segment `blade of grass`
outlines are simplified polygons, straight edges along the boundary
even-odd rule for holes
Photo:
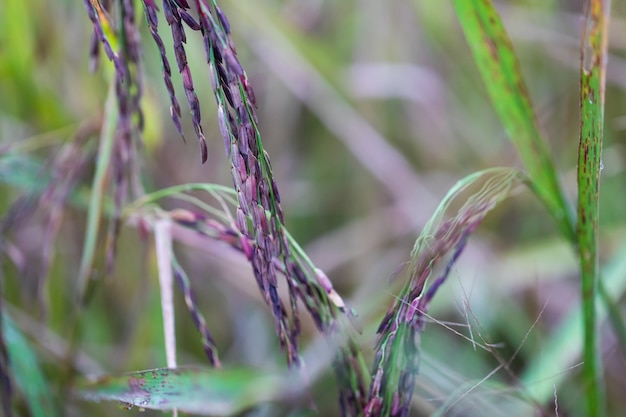
[[[581,46],[581,58],[580,101],[581,123],[578,168],[578,210],[577,237],[581,266],[584,335],[583,358],[583,380],[586,397],[588,415],[593,417],[605,414],[604,396],[601,373],[601,360],[598,350],[596,308],[595,304],[599,278],[598,232],[599,188],[603,134],[606,66],[608,58],[607,53],[607,35],[610,0],[592,0],[586,3],[586,13]]]
[[[102,205],[106,187],[115,135],[118,119],[118,110],[115,87],[115,83],[112,80],[109,90],[105,108],[104,123],[102,128],[94,178],[92,183],[91,196],[88,211],[87,223],[81,261],[78,276],[78,294],[79,300],[83,301],[91,273],[100,221],[103,209]]]
[[[530,363],[522,375],[521,380],[529,395],[534,399],[542,403],[549,400],[553,393],[553,387],[559,385],[561,381],[569,375],[569,371],[574,365],[583,347],[583,327],[579,324],[583,321],[581,307],[578,305],[569,311],[565,312],[563,321],[556,330],[552,331],[542,343],[542,350],[540,355]],[[626,244],[622,247],[602,269],[602,276],[605,290],[610,294],[622,294],[626,288]],[[606,319],[609,313],[604,302],[598,305],[597,318],[600,323]]]
[[[160,290],[166,358],[168,368],[174,369],[177,367],[175,325],[175,319],[173,295],[173,277],[171,265],[172,263],[172,247],[171,224],[168,220],[161,220],[156,223],[154,231]],[[173,417],[178,417],[178,408],[173,408]]]
[[[523,81],[518,61],[499,17],[491,2],[474,0],[469,1],[455,0],[453,2],[466,37],[471,48],[493,104],[509,135],[516,146],[532,180],[535,191],[556,221],[562,234],[573,244],[579,247],[581,258],[590,254],[580,246],[581,233],[586,233],[584,239],[591,239],[591,234],[575,228],[572,216],[556,176],[556,172],[531,106],[527,90]],[[588,303],[584,326],[590,330],[594,322],[592,309],[596,294],[595,288],[598,282],[583,278],[583,297]],[[585,115],[598,114],[598,108],[603,109],[603,98],[590,100],[588,95],[583,98],[581,90],[581,114],[583,118],[582,129],[585,130]],[[590,64],[599,64],[606,55],[583,40],[583,53],[592,54],[587,59]],[[584,91],[585,77],[589,80],[596,76],[595,82],[604,84],[604,77],[592,72],[585,74],[583,57],[583,74],[580,82]],[[608,6],[603,6],[601,1],[594,1],[591,11],[596,11],[596,15],[608,13]],[[585,359],[586,367],[596,368],[596,360],[590,353],[595,347],[589,346]],[[585,370],[586,389],[594,389],[588,385],[591,380],[598,381],[596,371]],[[597,272],[597,266],[587,265],[581,259],[582,276]],[[612,315],[612,323],[617,333],[624,327],[622,319]],[[609,308],[612,303],[607,291],[601,291],[599,295]],[[596,38],[598,49],[601,45],[602,36],[597,29],[591,31]],[[598,150],[595,164],[595,173],[599,176],[600,154]],[[601,28],[606,22],[603,17],[592,19]],[[587,196],[595,198],[597,208],[597,195],[594,190],[588,190]],[[585,345],[592,342],[595,336],[587,333]],[[586,136],[600,141],[596,149],[601,150],[601,136]],[[590,17],[584,27],[590,30]],[[578,214],[581,218],[581,208],[579,204]],[[585,152],[581,152],[581,158],[585,158]],[[585,198],[580,193],[579,201]],[[579,161],[579,168],[584,164]]]
[[[59,415],[59,411],[55,405],[48,383],[39,365],[39,361],[36,353],[29,342],[9,316],[6,311],[2,311],[2,325],[4,332],[9,358],[9,364],[17,387],[22,393],[26,403],[33,417],[54,417]]]
[[[533,110],[527,88],[522,77],[521,68],[510,41],[499,16],[490,0],[452,0],[464,33],[484,82],[491,101],[510,139],[515,146],[528,172],[534,190],[555,220],[562,234],[571,242],[575,242],[574,222],[571,209],[558,180],[553,160],[544,137]]]

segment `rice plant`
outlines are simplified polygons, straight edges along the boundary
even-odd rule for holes
[[[611,39],[620,39],[621,26],[610,33],[610,2],[588,0],[580,10],[564,4],[514,4],[455,0],[434,5],[410,4],[186,0],[84,0],[83,5],[7,0],[0,7],[0,73],[9,75],[0,82],[0,173],[3,214],[0,226],[0,402],[5,416],[126,415],[137,412],[208,415],[339,415],[343,416],[476,415],[618,415],[626,404],[620,394],[626,334],[620,300],[624,291],[623,153],[618,137],[623,116],[606,103],[607,82],[621,83],[608,69]],[[529,47],[545,38],[547,53]],[[613,19],[620,23],[625,11],[617,7]],[[199,145],[186,143],[191,129]],[[621,86],[608,91],[621,97]]]

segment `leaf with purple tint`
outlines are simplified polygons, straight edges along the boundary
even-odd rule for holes
[[[425,324],[425,314],[432,299],[445,280],[464,248],[469,237],[485,216],[501,201],[507,197],[512,187],[524,179],[523,174],[513,168],[493,168],[473,174],[459,181],[448,193],[416,241],[408,268],[409,278],[379,326],[375,360],[366,416],[394,416],[407,415],[419,366],[419,338]],[[481,188],[469,196],[464,204],[453,217],[445,219],[445,215],[453,202],[467,193],[469,189],[482,183]]]
[[[166,411],[177,409],[182,412],[217,416],[227,416],[237,414],[258,404],[278,399],[289,393],[291,389],[298,386],[291,384],[290,390],[286,390],[288,380],[277,375],[249,368],[225,369],[220,370],[197,367],[182,367],[174,369],[163,368],[129,373],[121,376],[105,376],[94,382],[83,383],[78,388],[79,395],[89,401],[117,401],[127,406]]]

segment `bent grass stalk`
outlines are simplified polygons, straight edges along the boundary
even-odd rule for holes
[[[366,416],[404,416],[408,414],[420,361],[419,357],[420,335],[425,325],[425,314],[431,301],[438,289],[445,281],[452,267],[464,249],[469,237],[488,212],[508,195],[512,187],[524,179],[523,173],[511,168],[494,168],[473,174],[459,181],[448,193],[416,241],[408,267],[408,278],[398,296],[383,319],[377,331],[378,335]],[[481,180],[485,181],[481,189],[469,197],[456,215],[444,221],[444,216],[453,200]],[[437,267],[443,263],[443,271],[438,271]]]
[[[553,217],[562,234],[569,240],[573,242],[575,233],[572,211],[557,177],[556,169],[543,132],[537,120],[526,85],[523,78],[519,61],[500,18],[490,0],[452,0],[456,13],[494,108],[504,127],[509,138],[515,146],[532,182],[532,188]]]

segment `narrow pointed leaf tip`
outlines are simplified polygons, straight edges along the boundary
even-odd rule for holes
[[[533,184],[533,190],[541,200],[566,238],[574,240],[574,222],[572,209],[559,182],[555,164],[544,133],[538,121],[532,105],[530,95],[522,74],[521,66],[498,12],[490,0],[452,0],[456,13],[493,106],[509,138],[514,145]]]
[[[473,174],[459,181],[448,193],[416,241],[408,268],[409,278],[379,326],[372,380],[366,416],[407,416],[419,366],[419,350],[420,334],[425,324],[425,314],[431,301],[439,287],[444,283],[451,269],[462,252],[469,237],[489,211],[508,196],[513,186],[525,179],[523,173],[511,168],[493,168]],[[444,219],[445,215],[453,202],[474,187],[481,184],[479,190],[470,195],[454,216]],[[429,285],[434,272],[438,273]]]

